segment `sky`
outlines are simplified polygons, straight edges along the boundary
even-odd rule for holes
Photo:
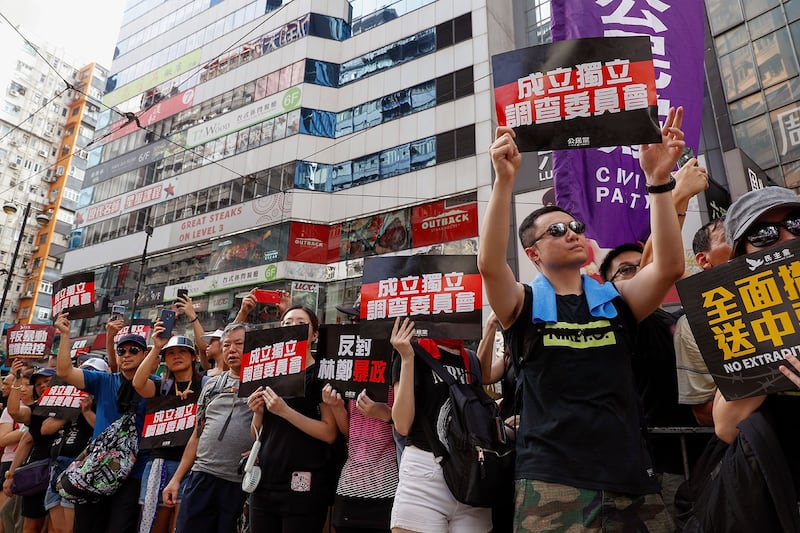
[[[49,43],[65,51],[65,60],[73,62],[73,66],[79,67],[95,61],[106,68],[110,67],[126,0],[1,0],[0,5],[0,12],[15,25],[26,38],[35,44]],[[72,27],[72,31],[64,31],[64,27]]]

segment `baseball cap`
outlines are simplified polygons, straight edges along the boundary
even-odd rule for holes
[[[337,310],[351,317],[360,318],[360,306],[361,296],[359,295],[356,299],[352,306],[338,305],[335,306]]]
[[[138,346],[144,350],[148,349],[147,348],[146,340],[141,335],[129,333],[120,337],[116,344],[117,349],[121,346],[126,343],[132,343]]]
[[[160,353],[164,355],[168,349],[176,347],[182,347],[188,349],[193,355],[197,353],[196,352],[193,341],[187,337],[183,336],[172,336],[168,341],[162,349]]]
[[[800,199],[792,190],[781,187],[771,186],[751,191],[743,195],[732,204],[727,211],[724,226],[726,239],[731,248],[731,257],[735,257],[738,242],[757,219],[769,211],[781,207],[790,207],[800,209]]]
[[[79,368],[84,369],[92,369],[103,372],[110,372],[110,368],[106,361],[101,358],[97,357],[92,357],[87,360],[81,364]]]
[[[223,333],[223,329],[216,329],[215,331],[205,334],[201,336],[201,340],[207,344],[211,342],[215,339],[221,339]]]
[[[36,378],[40,376],[49,377],[56,375],[56,369],[49,367],[38,368],[29,378],[29,383],[32,384],[35,382]]]

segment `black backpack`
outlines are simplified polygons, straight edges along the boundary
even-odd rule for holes
[[[450,410],[445,422],[438,428],[439,436],[427,435],[436,456],[442,458],[441,464],[445,481],[452,494],[459,502],[476,507],[492,507],[505,492],[502,487],[512,483],[514,468],[514,444],[506,439],[504,425],[495,402],[483,389],[478,378],[477,383],[465,384],[457,382],[440,362],[415,343],[414,348],[416,353],[449,387]],[[426,433],[431,433],[430,424],[424,423]],[[478,368],[477,359],[471,354]]]

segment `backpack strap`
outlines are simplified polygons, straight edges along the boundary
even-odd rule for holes
[[[430,367],[439,378],[450,386],[454,385],[457,383],[454,377],[445,369],[443,365],[424,349],[415,343],[413,346],[415,354]]]

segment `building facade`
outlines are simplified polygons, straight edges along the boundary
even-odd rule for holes
[[[97,75],[93,89],[95,98],[99,98],[105,81],[100,68],[93,65],[78,69],[65,59],[64,51],[45,44],[29,44],[8,26],[1,26],[0,36],[5,44],[3,57],[0,61],[0,86],[3,90],[0,111],[0,202],[4,207],[0,217],[0,269],[4,289],[10,276],[0,321],[4,323],[49,323],[52,283],[61,277],[60,271],[80,187],[80,156],[86,161],[88,153],[82,150],[73,155],[80,143],[88,143],[94,136],[90,115],[99,113],[99,100],[92,105],[75,88],[88,88]]]
[[[476,253],[479,214],[490,189],[491,167],[484,151],[493,136],[490,55],[514,48],[513,1],[407,0],[380,2],[333,0],[243,0],[168,2],[145,0],[127,6],[98,124],[97,140],[91,148],[63,272],[95,270],[99,315],[79,325],[81,335],[101,331],[111,304],[136,305],[136,316],[153,318],[159,307],[174,302],[178,288],[187,288],[207,330],[221,326],[235,315],[241,295],[252,287],[289,290],[294,298],[320,311],[324,322],[338,321],[335,305],[352,302],[358,294],[363,258],[374,254]],[[261,321],[275,320],[273,308],[259,309]]]

